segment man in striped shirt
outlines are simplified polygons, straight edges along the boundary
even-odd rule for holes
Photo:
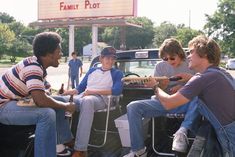
[[[44,32],[35,36],[33,43],[33,48],[34,56],[26,58],[11,68],[2,75],[0,79],[0,122],[9,125],[36,125],[35,135],[34,154],[35,157],[56,157],[56,143],[64,143],[69,141],[73,138],[71,133],[65,134],[63,129],[69,129],[69,124],[64,117],[65,111],[74,112],[76,106],[72,103],[66,103],[57,101],[46,94],[44,81],[47,74],[46,69],[51,66],[54,67],[58,67],[60,58],[62,54],[60,45],[61,41],[61,37],[57,33],[51,32]],[[57,134],[58,138],[55,138]]]

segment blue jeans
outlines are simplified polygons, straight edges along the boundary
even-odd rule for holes
[[[215,116],[205,104],[200,100],[198,100],[198,110],[211,124],[214,128],[215,131],[217,135],[218,140],[220,143],[223,149],[224,154],[230,157],[235,157],[235,121],[227,125],[223,126],[220,123]]]
[[[158,100],[154,99],[140,100],[131,102],[127,107],[127,113],[129,124],[130,131],[131,147],[132,151],[137,151],[144,148],[143,128],[142,121],[142,117],[147,118],[164,116],[168,113],[186,113],[185,118],[185,119],[181,125],[182,126],[188,129],[192,129],[192,125],[194,122],[199,116],[199,112],[197,112],[197,105],[196,103],[197,97],[190,102],[186,104],[171,110],[166,110],[161,104]]]
[[[79,79],[78,75],[71,75],[71,77],[72,89],[75,88],[77,88],[79,84]]]
[[[69,129],[69,125],[68,120],[65,119],[65,112],[62,110],[55,110],[51,108],[28,107],[23,107],[17,106],[17,101],[10,101],[4,105],[0,107],[0,122],[4,124],[11,125],[36,125],[35,135],[34,150],[34,156],[37,157],[56,157],[56,141],[59,145],[59,143],[64,143],[69,141],[73,138],[71,133],[69,133],[65,130]],[[58,140],[56,139],[56,135],[58,135]]]

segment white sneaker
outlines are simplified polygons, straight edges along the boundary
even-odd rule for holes
[[[147,157],[147,155],[146,148],[145,148],[143,149],[142,149],[136,152],[131,152],[128,154],[122,157]]]
[[[172,136],[174,136],[172,146],[172,150],[175,151],[184,153],[187,152],[188,147],[189,143],[187,136],[185,133],[177,133]]]
[[[64,146],[66,145],[61,144],[57,144],[56,147],[56,152],[58,153],[64,151],[66,147]]]
[[[56,147],[57,157],[70,157],[72,154],[72,150],[68,147],[62,144],[60,144],[56,145]]]

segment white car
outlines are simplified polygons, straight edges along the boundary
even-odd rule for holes
[[[229,59],[226,64],[226,66],[225,64],[226,69],[230,70],[235,69],[235,59]]]

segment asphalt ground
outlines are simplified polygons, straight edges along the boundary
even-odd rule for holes
[[[64,63],[63,63],[59,65],[60,66],[56,68],[50,67],[47,69],[47,74],[48,72],[47,78],[46,78],[49,83],[51,84],[51,88],[54,89],[59,90],[61,86],[62,83],[64,83],[64,88],[67,89],[68,85],[68,64]],[[83,71],[82,76],[83,77],[79,78],[79,80],[80,82],[85,75],[89,68],[90,64],[90,62],[83,62]],[[71,83],[69,87],[71,88]]]

